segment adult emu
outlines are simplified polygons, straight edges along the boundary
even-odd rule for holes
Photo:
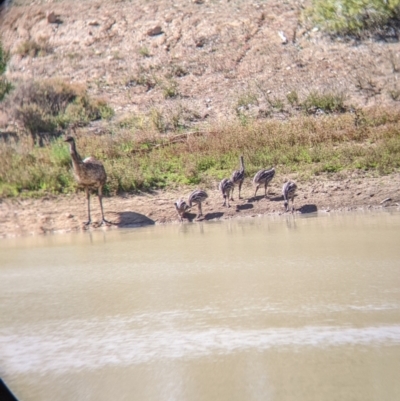
[[[87,199],[88,217],[88,221],[83,224],[87,225],[91,225],[90,202],[90,189],[97,189],[102,216],[102,220],[101,224],[105,223],[112,224],[104,218],[104,215],[102,201],[102,188],[106,181],[107,177],[103,164],[99,161],[92,157],[88,157],[83,160],[77,152],[74,138],[70,136],[66,136],[65,142],[69,143],[70,151],[73,167],[74,176],[79,186],[85,189]]]

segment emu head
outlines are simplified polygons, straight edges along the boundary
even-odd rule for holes
[[[64,141],[65,142],[72,143],[74,142],[74,138],[71,136],[67,136]]]

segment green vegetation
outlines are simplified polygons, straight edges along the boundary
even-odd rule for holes
[[[302,104],[303,109],[309,114],[315,113],[316,110],[320,110],[326,113],[341,113],[347,110],[344,102],[346,97],[342,94],[328,93],[319,93],[313,90],[307,97]]]
[[[271,108],[272,108],[280,112],[284,110],[284,104],[283,100],[277,97],[269,97],[268,96],[267,101]]]
[[[293,107],[299,104],[299,98],[297,92],[292,90],[286,96],[287,99],[290,105]]]
[[[178,89],[178,85],[177,82],[171,79],[162,84],[163,95],[165,99],[178,97],[177,96],[179,95]]]
[[[328,114],[337,113],[342,113],[348,110],[345,103],[346,97],[343,93],[337,93],[328,91],[320,92],[312,90],[302,101],[296,91],[291,91],[286,95],[286,99],[282,99],[276,96],[271,95],[267,92],[260,89],[261,92],[267,106],[267,110],[259,111],[258,116],[269,117],[276,113],[286,112],[289,115],[296,115],[298,110],[302,110],[306,114],[315,114],[321,112]],[[255,116],[252,108],[260,106],[261,101],[255,93],[249,91],[240,94],[234,108],[237,115],[243,124],[248,124],[250,119]],[[391,93],[392,98],[397,94]]]
[[[5,72],[7,67],[7,63],[9,59],[9,53],[5,51],[3,47],[1,41],[0,44],[0,102],[2,101],[7,94],[11,91],[13,87],[11,83],[5,78],[3,76]]]
[[[151,55],[149,49],[146,47],[141,47],[139,50],[139,54],[143,57],[148,58],[146,57],[151,57]]]
[[[241,114],[244,110],[248,110],[252,105],[257,105],[259,104],[257,95],[252,92],[248,91],[239,95],[237,102],[235,106],[235,107],[237,114]]]
[[[210,127],[201,132],[160,134],[157,128],[140,130],[137,120],[126,120],[125,125],[112,125],[112,134],[93,136],[77,133],[77,144],[82,157],[94,156],[104,163],[108,176],[106,191],[110,194],[121,192],[200,184],[205,187],[214,187],[216,181],[228,176],[237,167],[239,154],[244,154],[248,178],[261,168],[275,166],[279,174],[296,173],[303,179],[324,173],[331,173],[361,169],[376,173],[386,174],[400,169],[400,113],[396,110],[376,110],[353,113],[329,114],[318,116],[301,114],[285,121],[269,120],[249,120],[248,124],[242,126],[239,119]],[[67,193],[75,190],[68,148],[59,137],[45,147],[32,146],[31,142],[22,139],[14,144],[0,144],[0,196],[36,196],[46,193]],[[154,110],[154,120],[158,118]]]
[[[384,32],[396,25],[398,26],[400,18],[400,0],[389,0],[385,1],[381,0],[312,0],[312,4],[306,11],[306,15],[311,18],[312,22],[331,35],[349,35],[359,37],[367,33]]]

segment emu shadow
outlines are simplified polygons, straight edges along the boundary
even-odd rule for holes
[[[189,221],[190,222],[194,222],[192,221],[196,218],[197,214],[195,213],[185,212],[183,216],[184,221],[185,219]]]
[[[249,200],[246,201],[250,202],[254,202],[258,201],[262,199],[269,199],[264,197],[266,196],[264,195],[259,195],[255,197],[253,196],[247,199]]]
[[[213,213],[207,213],[205,216],[205,220],[209,220],[221,218],[224,214],[223,212],[217,212]]]
[[[281,196],[276,196],[272,198],[268,198],[272,201],[277,202],[283,202],[284,200],[284,199],[283,195],[279,195]]]
[[[113,213],[119,217],[117,217],[112,219],[112,224],[121,227],[138,227],[150,225],[154,225],[155,221],[144,215],[134,212],[127,211],[129,212],[123,212]]]
[[[309,213],[313,213],[318,211],[317,206],[314,204],[307,204],[302,206],[298,209],[297,210],[303,214]]]
[[[249,198],[248,201],[249,202],[253,202],[258,201],[264,199],[271,201],[279,201],[283,200],[283,196],[278,196],[272,197],[270,193],[266,198],[265,195],[259,195],[255,197],[254,196]]]
[[[236,209],[240,211],[242,210],[246,210],[254,208],[254,206],[250,203],[245,203],[247,204],[237,205],[236,204]]]

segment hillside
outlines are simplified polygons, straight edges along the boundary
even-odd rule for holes
[[[301,21],[301,11],[308,3],[297,1],[266,1],[250,2],[242,0],[222,1],[166,1],[151,2],[140,0],[107,2],[62,0],[54,3],[22,1],[14,1],[2,14],[0,32],[5,48],[10,50],[12,55],[7,74],[11,81],[57,77],[72,82],[86,83],[92,95],[105,98],[115,110],[117,120],[130,113],[143,114],[154,108],[167,117],[181,109],[187,124],[236,116],[237,107],[250,105],[250,114],[262,117],[273,115],[284,119],[285,114],[271,106],[278,101],[285,103],[287,93],[295,91],[302,99],[312,91],[342,93],[346,98],[346,102],[355,106],[386,105],[399,105],[394,99],[400,90],[398,79],[400,68],[400,44],[396,41],[380,41],[369,39],[362,41],[333,41]],[[51,24],[46,17],[50,12],[56,15]],[[286,44],[279,32],[287,38]]]

